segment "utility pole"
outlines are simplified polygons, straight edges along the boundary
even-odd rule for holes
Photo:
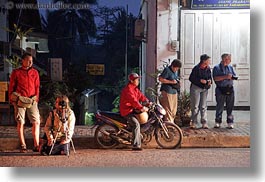
[[[127,67],[128,51],[128,3],[126,6],[126,26],[125,24],[126,28],[125,26],[126,30],[125,28],[126,32],[125,49],[125,83],[127,83],[127,77],[128,73],[126,72],[128,72]]]

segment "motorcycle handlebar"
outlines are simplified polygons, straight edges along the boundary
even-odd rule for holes
[[[158,104],[154,102],[149,102],[148,109],[150,110],[154,110],[156,105]]]

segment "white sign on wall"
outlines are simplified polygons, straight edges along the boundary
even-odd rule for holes
[[[51,80],[56,81],[62,81],[62,58],[51,58],[49,59],[50,65],[50,72]]]

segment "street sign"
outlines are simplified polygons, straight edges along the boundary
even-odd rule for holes
[[[104,75],[105,69],[104,64],[87,64],[86,67],[86,72],[89,72],[90,75]]]
[[[193,9],[249,9],[250,7],[250,0],[192,0],[191,7]]]

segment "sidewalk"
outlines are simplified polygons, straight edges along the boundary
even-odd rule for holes
[[[244,148],[246,147],[250,147],[250,111],[234,111],[235,125],[234,123],[235,128],[231,130],[232,129],[226,129],[226,123],[223,123],[222,128],[218,129],[213,128],[214,124],[214,115],[215,111],[210,110],[208,113],[208,121],[209,129],[197,129],[193,130],[186,127],[182,127],[183,135],[183,141],[181,147],[185,147],[189,148],[196,147],[240,147]],[[99,148],[96,144],[93,139],[95,128],[88,126],[75,126],[75,133],[73,137],[74,144],[76,148]],[[19,149],[19,143],[16,128],[16,126],[0,126],[0,151],[11,150]],[[25,136],[27,145],[29,149],[32,148],[33,142],[31,131],[31,127],[25,127]],[[157,148],[158,146],[155,141],[153,136],[153,140],[147,145],[142,148]],[[43,134],[43,127],[41,127],[41,137]],[[226,117],[224,112],[223,118],[227,118]]]

